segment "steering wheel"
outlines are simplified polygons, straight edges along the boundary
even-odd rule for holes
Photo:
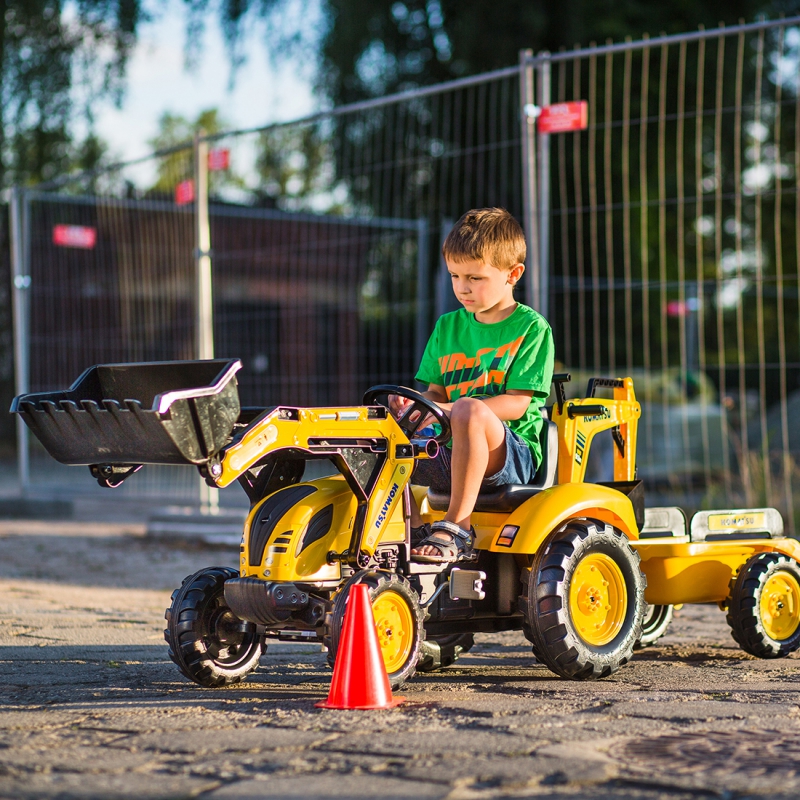
[[[407,407],[396,421],[398,425],[409,440],[419,431],[428,414],[432,415],[441,427],[441,432],[432,439],[439,445],[445,445],[451,438],[451,430],[450,421],[443,410],[432,401],[420,393],[412,389],[397,385],[386,384],[372,387],[363,395],[363,404],[368,405],[377,405],[376,400],[381,395],[396,395],[412,401],[411,405]]]

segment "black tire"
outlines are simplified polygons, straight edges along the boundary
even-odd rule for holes
[[[530,620],[530,613],[529,596],[531,569],[521,569],[520,580],[522,587],[521,593],[518,599],[518,607],[522,614],[522,627],[523,633],[530,644],[535,660],[540,663],[544,663],[542,655],[539,653]]]
[[[639,567],[639,558],[622,532],[600,521],[576,519],[568,522],[563,528],[552,533],[535,557],[530,574],[526,612],[536,658],[561,677],[576,680],[590,680],[609,676],[631,659],[634,645],[640,638],[645,605],[644,592],[646,581]]]
[[[727,621],[734,639],[744,651],[760,658],[779,658],[797,650],[800,645],[800,565],[792,558],[776,553],[760,553],[750,558],[731,581],[731,590],[728,605]]]
[[[660,639],[666,632],[672,620],[675,608],[671,605],[651,605],[647,604],[642,624],[642,633],[641,638],[634,647],[634,649],[641,649],[650,646]]]
[[[417,594],[403,577],[389,572],[364,570],[356,573],[347,580],[335,598],[323,642],[328,648],[327,658],[329,666],[333,668],[343,625],[347,599],[352,586],[362,583],[368,586],[372,607],[383,598],[380,608],[387,604],[391,611],[406,617],[410,630],[404,629],[400,631],[401,640],[389,624],[382,625],[380,620],[376,620],[378,635],[387,668],[387,672],[392,690],[396,690],[414,675],[419,658],[423,636],[423,613],[420,607]],[[395,623],[398,614],[393,613]],[[399,642],[400,650],[395,647]],[[386,658],[392,658],[388,664]]]
[[[235,616],[224,599],[224,581],[239,576],[236,571],[223,567],[204,568],[183,580],[181,587],[172,593],[171,604],[164,615],[168,625],[164,632],[170,658],[187,678],[205,687],[217,687],[238,683],[257,668],[261,656],[266,650],[262,637],[257,634],[255,624],[244,621]]]
[[[474,635],[470,633],[428,636],[422,642],[420,658],[416,666],[418,672],[430,672],[450,666],[462,655],[467,653],[474,646]]]

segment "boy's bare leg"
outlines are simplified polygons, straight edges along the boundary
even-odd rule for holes
[[[445,519],[454,522],[464,529],[469,531],[470,519],[484,477],[498,472],[504,465],[506,456],[504,424],[481,400],[473,398],[463,398],[454,405],[450,416],[453,438],[451,469],[452,482],[451,499]]]
[[[480,400],[473,398],[461,398],[453,405],[450,416],[453,439],[451,470],[452,486],[450,503],[445,519],[468,531],[471,524],[470,518],[484,477],[498,472],[505,462],[506,455],[504,426],[500,419]],[[420,555],[438,555],[439,549],[426,545],[414,549],[412,553]]]

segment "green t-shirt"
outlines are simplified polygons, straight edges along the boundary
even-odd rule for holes
[[[549,396],[554,364],[554,347],[551,329],[544,317],[528,306],[519,304],[510,316],[498,323],[486,324],[478,322],[473,314],[461,309],[444,315],[438,320],[424,352],[416,378],[419,382],[444,386],[450,403],[463,396],[493,396],[512,390],[532,391],[533,396],[526,412],[520,419],[507,421],[508,427],[526,441],[530,448],[537,466],[541,463],[540,433],[543,422],[540,410],[541,402]]]

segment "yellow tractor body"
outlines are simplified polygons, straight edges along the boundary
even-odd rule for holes
[[[800,646],[800,543],[784,536],[782,519],[774,509],[741,509],[699,512],[688,524],[680,508],[645,509],[643,486],[636,473],[637,424],[642,413],[631,378],[593,378],[583,398],[567,400],[563,386],[569,375],[555,375],[556,403],[544,413],[543,461],[531,485],[500,487],[480,493],[472,519],[477,534],[474,558],[457,564],[419,564],[410,556],[410,504],[413,495],[425,522],[444,517],[450,496],[412,484],[416,460],[434,457],[441,443],[418,435],[419,418],[442,412],[414,391],[396,386],[374,387],[361,405],[349,407],[241,409],[236,388],[237,361],[93,366],[66,391],[20,396],[13,405],[51,454],[63,463],[88,465],[101,486],[116,486],[147,463],[194,463],[209,485],[223,489],[238,481],[251,500],[240,547],[238,572],[215,566],[191,575],[173,595],[165,633],[172,659],[186,676],[206,686],[238,682],[254,670],[269,639],[320,641],[334,660],[350,587],[360,582],[368,586],[390,681],[397,687],[419,670],[442,668],[470,648],[475,633],[522,629],[537,659],[564,678],[587,679],[608,676],[629,660],[634,650],[663,636],[675,605],[715,602],[726,608],[734,639],[747,651],[766,658],[785,655]],[[614,443],[613,480],[600,484],[585,481],[592,440],[608,430]],[[417,412],[395,419],[377,398],[395,392],[408,398]],[[307,463],[326,461],[332,474],[304,481]]]

